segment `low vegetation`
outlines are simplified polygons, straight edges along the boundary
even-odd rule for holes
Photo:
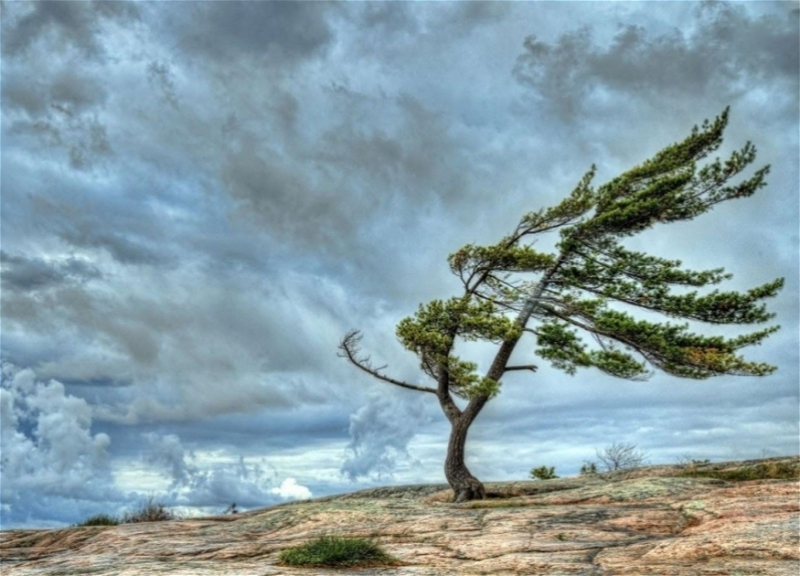
[[[601,451],[596,449],[596,454],[606,473],[621,470],[630,470],[640,467],[647,462],[648,454],[638,449],[636,445],[631,443],[612,443]],[[559,478],[555,473],[555,467],[541,466],[530,471],[530,478],[537,480],[547,480]],[[586,460],[581,467],[579,473],[582,477],[599,474],[599,467],[597,462]]]
[[[681,472],[681,476],[694,477],[714,478],[729,481],[742,481],[775,479],[779,480],[800,479],[800,462],[763,462],[756,464],[734,468],[724,469],[718,466],[707,466],[707,460],[703,462],[694,462],[687,466],[685,470]]]
[[[354,567],[395,565],[399,562],[380,548],[374,541],[364,538],[329,536],[321,536],[304,544],[284,550],[280,553],[279,558],[280,563],[289,565],[327,567]]]
[[[540,466],[540,467],[532,469],[530,472],[530,478],[538,480],[546,480],[555,479],[559,477],[555,474],[555,467]]]
[[[157,502],[156,503],[152,497],[140,505],[138,509],[125,513],[121,519],[105,514],[100,514],[92,516],[81,522],[75,525],[78,527],[89,526],[110,526],[122,524],[174,520],[178,518],[176,514],[168,508],[164,504]]]
[[[104,514],[99,514],[90,517],[75,526],[81,527],[86,526],[109,526],[121,524],[119,520],[111,516]]]
[[[136,523],[173,520],[178,517],[162,503],[157,502],[151,497],[136,510],[132,512],[128,512],[123,516],[122,523]]]

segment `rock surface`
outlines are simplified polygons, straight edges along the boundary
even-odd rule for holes
[[[486,484],[491,498],[462,504],[449,503],[446,486],[419,486],[375,489],[226,516],[103,527],[85,527],[54,530],[20,530],[0,532],[0,570],[4,576],[110,575],[247,576],[357,574],[363,576],[386,574],[403,576],[464,575],[706,576],[727,575],[797,576],[800,572],[800,485],[796,479],[735,481],[686,475],[687,467],[659,466],[629,472],[544,481]],[[335,569],[286,567],[276,564],[279,551],[323,534],[373,537],[390,553],[403,563],[391,568]],[[696,466],[694,471],[733,470],[762,463],[800,468],[800,457]]]

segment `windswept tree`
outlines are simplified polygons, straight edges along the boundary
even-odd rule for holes
[[[701,161],[720,146],[728,118],[727,108],[717,119],[694,127],[687,138],[662,150],[651,159],[596,188],[592,186],[594,165],[571,193],[556,206],[525,214],[513,232],[492,246],[467,245],[448,257],[451,270],[463,284],[463,293],[447,300],[433,300],[399,323],[395,332],[403,346],[418,355],[421,370],[435,383],[428,387],[391,378],[360,352],[361,332],[351,330],[340,343],[341,355],[363,371],[388,384],[435,395],[451,427],[444,472],[457,502],[486,497],[484,486],[465,466],[465,444],[470,426],[487,403],[498,394],[504,376],[511,371],[536,371],[536,365],[510,363],[513,352],[524,338],[533,338],[536,355],[571,375],[581,368],[594,368],[613,376],[630,380],[645,380],[656,368],[676,377],[702,379],[725,375],[765,376],[777,368],[768,364],[745,360],[738,350],[759,343],[779,328],[775,325],[732,337],[692,332],[689,323],[657,322],[636,314],[637,309],[678,319],[711,324],[760,324],[772,318],[763,301],[782,289],[782,277],[744,292],[696,289],[719,284],[732,276],[720,268],[696,271],[683,267],[681,262],[632,250],[624,244],[625,240],[654,226],[693,219],[725,201],[749,196],[764,185],[769,166],[754,171],[750,177],[739,176],[756,158],[756,148],[749,142],[725,160]],[[458,341],[486,341],[497,346],[492,364],[481,374],[476,364],[455,355]],[[555,232],[560,235],[551,254],[533,249],[536,237]]]

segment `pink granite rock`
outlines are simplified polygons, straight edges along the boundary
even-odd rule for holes
[[[448,503],[448,491],[436,486],[385,488],[291,504],[229,516],[104,527],[86,527],[55,530],[21,530],[0,532],[0,564],[3,576],[108,575],[156,575],[197,576],[230,574],[239,576],[357,574],[364,576],[383,574],[406,576],[461,575],[710,576],[733,575],[796,576],[800,573],[800,486],[797,479],[736,481],[705,477],[686,477],[687,467],[662,466],[615,474],[543,481],[487,484],[491,499],[460,504]],[[373,537],[403,564],[391,568],[337,569],[284,567],[277,564],[279,551],[323,534]],[[698,466],[696,474],[721,473],[756,467],[760,462]],[[800,469],[800,458],[765,460],[767,464]]]

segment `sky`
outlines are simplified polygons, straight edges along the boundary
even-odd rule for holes
[[[466,243],[491,244],[513,230],[522,214],[557,203],[595,163],[599,185],[690,133],[691,127],[732,107],[721,156],[753,141],[759,152],[755,167],[770,163],[769,185],[751,198],[727,202],[692,222],[663,226],[631,240],[631,246],[700,269],[724,267],[735,276],[721,288],[743,290],[785,276],[785,289],[768,303],[782,329],[745,356],[779,366],[773,376],[684,380],[657,374],[644,383],[618,380],[588,369],[570,377],[534,357],[534,342],[522,342],[515,358],[539,364],[537,373],[512,373],[469,431],[466,463],[483,481],[524,479],[532,468],[547,464],[566,477],[615,441],[635,444],[654,465],[690,458],[716,461],[798,454],[798,156],[798,2],[20,2],[0,3],[2,62],[1,206],[2,316],[0,527],[64,527],[96,514],[122,514],[152,497],[187,516],[220,513],[235,501],[240,511],[379,485],[442,482],[448,425],[434,397],[379,383],[337,356],[337,345],[350,328],[363,331],[363,350],[398,379],[425,384],[415,358],[396,341],[395,326],[421,303],[458,294],[460,283],[449,271],[446,257]],[[494,350],[490,345],[464,345],[464,354],[486,368]]]

